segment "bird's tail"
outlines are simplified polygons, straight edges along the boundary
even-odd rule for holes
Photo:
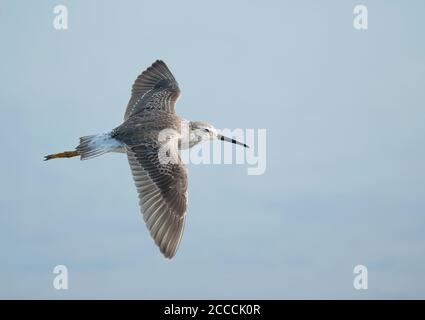
[[[121,143],[112,137],[110,132],[104,133],[95,135],[85,136],[80,138],[80,144],[76,147],[75,151],[67,151],[55,154],[45,156],[45,160],[48,160],[58,158],[68,158],[77,156],[81,156],[81,160],[84,160],[96,157],[108,152],[115,151],[122,147]]]

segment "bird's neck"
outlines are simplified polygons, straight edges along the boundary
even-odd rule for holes
[[[203,136],[199,134],[199,130],[195,129],[191,122],[183,119],[181,128],[180,132],[179,143],[179,148],[181,149],[185,149],[190,148],[203,141]]]

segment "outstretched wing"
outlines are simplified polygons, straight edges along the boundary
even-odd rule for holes
[[[132,87],[132,94],[126,109],[124,120],[126,120],[133,115],[142,112],[153,112],[161,110],[174,113],[175,112],[174,105],[180,94],[180,90],[177,82],[171,72],[163,61],[157,60],[137,78]]]
[[[182,235],[184,227],[187,204],[187,173],[185,165],[179,159],[178,163],[168,163],[162,164],[158,157],[159,151],[159,145],[153,141],[149,144],[133,146],[127,146],[126,149],[130,165],[139,196],[139,203],[142,214],[151,235],[155,242],[159,247],[164,256],[171,259],[175,254],[178,248]]]

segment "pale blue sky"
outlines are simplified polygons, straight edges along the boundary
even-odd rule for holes
[[[2,1],[0,7],[0,100],[2,156],[0,160],[0,298],[425,298],[425,123],[425,56],[424,1],[180,1]],[[83,162],[75,159],[43,163],[43,155],[75,147],[79,136],[105,131],[120,124],[134,78],[157,58],[165,60],[179,81],[183,94],[177,105],[178,114],[192,120],[207,120],[219,128],[267,128],[267,170],[264,176],[247,176],[244,165],[189,165],[190,180],[188,217],[184,237],[174,261],[165,260],[151,240],[139,213],[136,192],[125,155],[113,154]],[[369,8],[369,30],[359,32],[352,27],[353,7],[360,2]],[[369,271],[369,290],[356,292],[352,287],[353,269],[356,264],[365,264]],[[69,31],[57,31],[52,27],[54,5],[67,4],[69,11]],[[64,263],[69,269],[69,291],[53,290],[53,267]]]

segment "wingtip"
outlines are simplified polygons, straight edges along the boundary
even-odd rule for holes
[[[161,64],[165,64],[164,63],[161,59],[159,59],[155,60],[152,64],[151,67],[154,67]]]

